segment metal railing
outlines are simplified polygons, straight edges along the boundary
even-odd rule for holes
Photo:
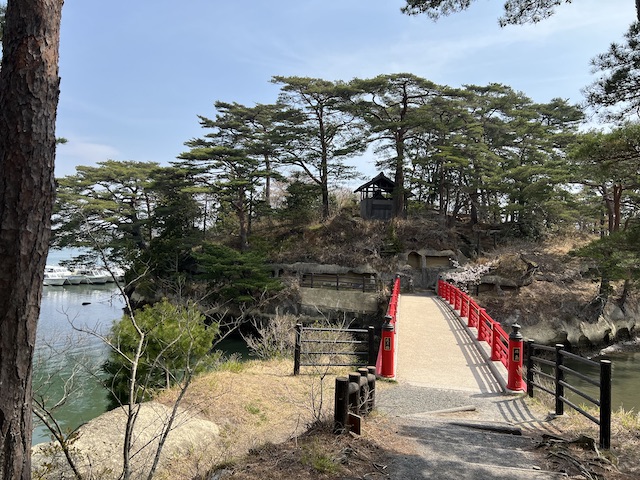
[[[295,328],[296,336],[294,356],[294,375],[298,375],[302,366],[324,367],[375,365],[376,358],[375,331],[373,325],[366,329],[306,327],[298,323]]]
[[[610,449],[611,425],[611,380],[612,366],[611,361],[603,359],[598,362],[573,354],[565,350],[563,344],[558,344],[554,347],[533,343],[535,342],[530,340],[526,342],[526,374],[527,390],[530,397],[534,396],[534,387],[555,397],[555,415],[564,415],[564,405],[566,404],[593,422],[600,427],[599,444],[600,448]],[[580,406],[574,403],[565,396],[566,389],[599,408],[599,418],[593,415]],[[599,398],[594,398],[567,381],[567,377],[576,378],[596,387],[599,391]],[[599,369],[599,378],[595,379],[567,366],[565,360],[569,360],[586,366]],[[536,354],[540,352],[553,353],[555,357],[553,361]],[[543,372],[542,366],[550,367],[552,374]],[[554,386],[553,390],[547,387],[550,383]]]
[[[362,276],[333,274],[320,274],[310,273],[302,275],[300,286],[310,288],[323,288],[339,290],[355,290],[365,292],[377,292],[377,285],[375,278]]]

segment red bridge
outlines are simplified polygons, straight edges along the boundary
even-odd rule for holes
[[[490,390],[500,389],[507,392],[526,392],[526,384],[522,379],[523,363],[523,338],[516,324],[508,335],[499,323],[494,320],[468,295],[447,282],[438,281],[438,295],[400,295],[400,279],[396,278],[383,331],[377,366],[378,374],[383,377],[394,378],[425,386],[486,390],[491,379],[478,374],[478,369],[489,370],[496,383]]]
[[[470,297],[454,286],[442,281],[438,282],[437,292],[400,294],[400,277],[395,282],[382,333],[375,370],[378,376],[397,380],[394,384],[378,389],[375,385],[374,367],[359,369],[357,373],[336,379],[336,425],[340,430],[347,422],[350,407],[355,404],[357,419],[361,402],[366,413],[369,407],[370,381],[374,383],[376,409],[393,419],[393,431],[405,438],[410,451],[391,456],[384,478],[408,480],[437,479],[464,479],[503,480],[509,478],[544,480],[566,478],[565,474],[546,470],[546,461],[539,448],[544,433],[559,438],[560,432],[546,410],[533,410],[523,394],[541,390],[555,396],[557,415],[562,415],[564,404],[570,406],[600,426],[600,447],[608,450],[610,439],[610,361],[601,361],[600,381],[591,381],[601,392],[598,400],[569,384],[564,375],[575,374],[584,379],[588,378],[565,365],[563,359],[588,362],[594,366],[599,364],[565,351],[561,344],[553,347],[526,342],[526,382],[523,376],[525,346],[517,324],[508,333]],[[577,405],[564,391],[564,387],[599,407],[599,417]],[[539,365],[546,365],[554,374],[542,372]],[[548,378],[546,383],[539,380],[540,376]],[[556,361],[549,359],[555,353]]]

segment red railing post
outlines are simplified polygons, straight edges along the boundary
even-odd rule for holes
[[[507,389],[513,391],[520,391],[524,390],[523,386],[522,371],[523,360],[522,356],[523,348],[523,337],[519,330],[521,328],[519,324],[515,323],[512,326],[512,331],[509,335],[509,348]]]
[[[500,360],[500,351],[498,348],[499,343],[501,343],[500,336],[500,332],[496,325],[493,325],[492,328],[491,351],[491,360],[496,361]]]
[[[392,323],[393,318],[389,315],[385,315],[385,322],[382,327],[381,350],[382,351],[381,358],[381,362],[380,375],[384,377],[391,378],[395,376],[395,330],[394,326]]]
[[[385,322],[382,327],[382,332],[380,346],[376,363],[376,371],[383,377],[395,377],[395,368],[396,328],[398,301],[400,293],[400,276],[398,273],[394,280],[391,297],[385,318]]]
[[[483,340],[483,330],[485,323],[486,310],[483,308],[478,307],[478,322],[476,326],[477,330],[477,337],[476,337],[479,341]]]
[[[467,321],[467,326],[469,327],[473,327],[474,325],[474,318],[476,318],[478,314],[478,307],[476,303],[471,301],[470,302],[469,311],[469,315]]]
[[[460,317],[468,317],[469,313],[469,304],[470,300],[469,296],[465,293],[463,293],[462,303],[461,304]]]

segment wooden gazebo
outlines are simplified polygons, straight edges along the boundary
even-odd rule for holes
[[[392,195],[396,184],[382,173],[380,173],[370,181],[357,188],[355,192],[360,192],[361,196],[360,207],[360,214],[363,219],[389,220],[393,217],[393,199]]]

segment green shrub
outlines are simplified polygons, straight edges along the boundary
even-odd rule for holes
[[[125,316],[113,326],[109,339],[112,349],[108,359],[102,367],[108,376],[105,384],[113,396],[113,406],[148,400],[159,390],[187,380],[194,374],[206,368],[216,360],[210,353],[214,339],[218,332],[218,324],[205,324],[205,318],[193,302],[183,306],[171,304],[166,299],[158,303],[135,312],[132,317]],[[130,384],[135,381],[134,397],[130,398]]]

